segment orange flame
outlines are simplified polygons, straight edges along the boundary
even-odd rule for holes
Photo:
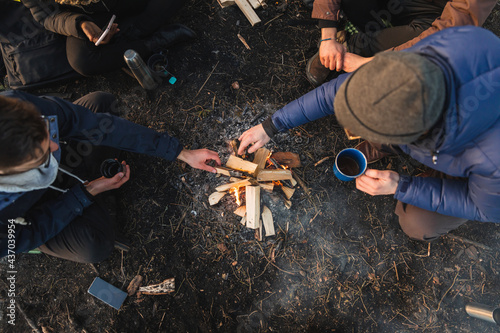
[[[239,206],[241,205],[241,201],[240,197],[239,188],[234,187],[230,189],[229,192],[233,194],[235,197],[237,205]]]

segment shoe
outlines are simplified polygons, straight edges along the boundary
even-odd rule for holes
[[[324,83],[326,79],[330,73],[330,69],[325,67],[321,64],[319,56],[319,51],[314,56],[310,58],[307,64],[306,69],[306,75],[309,82],[315,87],[317,87]]]
[[[149,50],[153,52],[157,50],[167,48],[175,44],[188,41],[195,39],[197,35],[194,31],[187,27],[181,24],[172,24],[161,30],[157,32],[149,39],[145,41],[146,46]]]
[[[363,141],[356,146],[354,148],[362,152],[365,156],[368,164],[374,163],[382,159],[382,158],[390,156],[395,155],[394,153],[383,152],[377,147],[371,143],[367,141]]]

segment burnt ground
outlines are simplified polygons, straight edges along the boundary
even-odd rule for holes
[[[344,183],[333,178],[331,158],[316,166],[316,162],[356,143],[348,141],[334,118],[330,117],[277,136],[268,146],[275,151],[290,151],[300,154],[303,167],[294,169],[310,190],[310,196],[299,185],[288,211],[280,201],[267,196],[263,198],[273,212],[277,234],[256,242],[252,231],[241,226],[238,217],[231,212],[237,207],[233,199],[227,196],[216,206],[209,207],[208,196],[224,180],[182,164],[134,154],[125,154],[124,159],[131,164],[132,179],[119,190],[119,228],[130,240],[132,247],[128,253],[115,250],[110,259],[95,265],[74,263],[43,255],[22,254],[17,257],[17,301],[34,327],[43,332],[239,332],[291,331],[322,332],[496,332],[497,326],[466,316],[464,305],[472,301],[494,306],[500,305],[499,228],[494,224],[470,222],[430,245],[410,240],[400,229],[394,212],[395,202],[390,196],[372,197],[356,190],[354,182]],[[263,22],[252,28],[237,7],[221,9],[217,1],[189,1],[176,20],[194,28],[200,35],[198,42],[169,49],[170,70],[180,79],[174,86],[165,84],[147,95],[134,80],[121,71],[93,78],[87,78],[37,91],[70,94],[72,100],[95,90],[112,91],[119,99],[128,120],[162,131],[167,130],[190,148],[206,147],[218,151],[225,161],[230,152],[227,142],[287,103],[312,89],[304,74],[306,60],[313,55],[319,34],[307,7],[299,0],[269,2],[269,7],[257,11]],[[136,274],[142,274],[145,284],[153,284],[175,276],[176,290],[169,295],[129,297],[118,312],[88,294],[87,289],[97,276],[124,290]],[[418,174],[422,167],[416,162],[400,156],[379,161],[373,168],[397,170],[402,173]],[[15,328],[6,324],[6,295],[2,293],[1,332],[29,332],[31,328],[18,309]],[[498,5],[485,26],[499,35],[500,9]],[[252,48],[248,51],[237,37],[238,32]],[[234,81],[239,83],[240,89],[231,88]]]

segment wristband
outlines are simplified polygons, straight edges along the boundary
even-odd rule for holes
[[[332,40],[332,38],[325,38],[327,39],[322,39],[321,38],[320,43],[324,41]]]

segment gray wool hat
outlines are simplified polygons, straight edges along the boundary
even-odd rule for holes
[[[354,134],[372,142],[387,144],[407,144],[415,141],[438,121],[443,111],[445,96],[445,85],[444,76],[441,69],[436,65],[422,56],[413,53],[403,52],[385,52],[376,55],[373,60],[361,67],[348,78],[340,87],[335,97],[334,106],[335,114],[339,123]]]

